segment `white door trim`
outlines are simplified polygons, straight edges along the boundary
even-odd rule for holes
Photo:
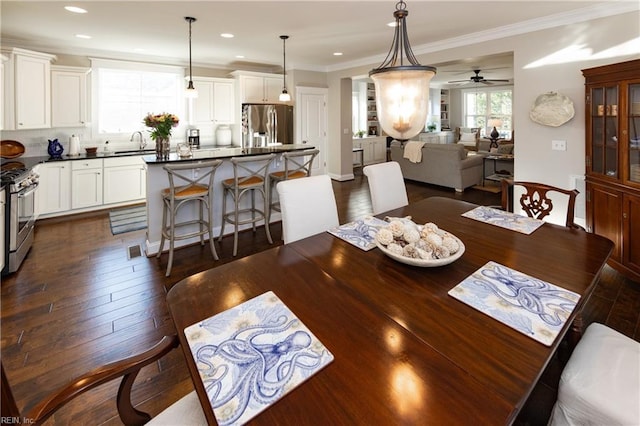
[[[326,160],[327,156],[328,113],[327,110],[328,88],[324,88],[301,86],[296,86],[295,90],[296,94],[296,105],[298,108],[302,107],[303,99],[303,95],[319,95],[323,97],[324,102],[323,121],[323,133],[324,135],[319,143],[313,143],[320,152],[317,158],[320,163],[318,169],[320,174],[326,174],[327,172]],[[302,114],[300,114],[299,109],[295,115],[296,127],[295,144],[304,144],[303,137],[303,131],[305,125],[302,121]]]

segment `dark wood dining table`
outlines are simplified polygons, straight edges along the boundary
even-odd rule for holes
[[[511,424],[515,419],[573,321],[589,298],[613,246],[612,241],[581,231],[547,223],[528,235],[460,216],[477,205],[453,199],[432,197],[379,216],[410,217],[417,223],[433,222],[460,238],[466,246],[463,256],[452,264],[435,268],[423,268],[396,262],[377,249],[364,251],[328,233],[323,233],[260,253],[196,274],[177,283],[168,293],[167,300],[194,384],[209,423],[216,423],[183,329],[268,291],[273,291],[335,356],[334,361],[252,420],[252,424],[469,424]],[[489,261],[493,261],[580,294],[581,299],[553,344],[545,346],[448,295],[450,290]]]

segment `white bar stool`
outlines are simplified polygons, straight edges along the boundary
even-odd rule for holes
[[[167,172],[170,186],[161,191],[163,203],[162,234],[157,259],[161,256],[164,247],[165,239],[169,239],[169,256],[166,273],[166,277],[170,275],[173,261],[175,241],[200,236],[200,245],[204,245],[204,235],[209,233],[209,241],[212,254],[215,260],[219,260],[214,244],[214,237],[212,232],[213,222],[212,208],[214,175],[217,168],[222,164],[222,160],[212,160],[195,163],[168,164],[163,167]],[[199,209],[199,218],[182,222],[176,222],[179,209],[189,202],[197,202]],[[180,234],[175,233],[178,228],[190,226],[195,224],[199,225],[198,230]]]
[[[254,232],[256,231],[256,223],[264,220],[266,235],[269,243],[273,243],[269,227],[269,204],[268,177],[269,169],[276,156],[275,154],[231,158],[234,172],[234,177],[222,181],[223,191],[222,224],[219,238],[222,242],[226,223],[234,224],[234,241],[233,256],[237,256],[238,234],[239,225],[251,224]],[[246,208],[240,206],[242,198],[247,193],[251,193],[251,206]],[[263,199],[263,208],[257,208],[255,201],[255,192],[261,192]],[[227,195],[231,195],[234,205],[232,212],[226,211]]]

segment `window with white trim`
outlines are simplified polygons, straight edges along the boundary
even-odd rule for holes
[[[178,116],[181,125],[186,124],[184,89],[184,69],[180,67],[110,60],[92,59],[92,81],[94,97],[92,111],[93,134],[102,138],[129,137],[132,132],[150,130],[145,127],[143,120],[148,113],[158,113],[168,112]]]
[[[500,138],[511,139],[511,133],[513,128],[512,113],[513,89],[501,87],[492,88],[462,90],[463,101],[463,127],[476,128],[480,128],[482,138],[490,134],[494,125],[500,134]]]

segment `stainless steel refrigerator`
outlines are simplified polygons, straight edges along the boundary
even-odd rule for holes
[[[242,147],[262,147],[280,144],[293,144],[293,107],[289,105],[279,104],[260,104],[246,103],[242,105]]]

